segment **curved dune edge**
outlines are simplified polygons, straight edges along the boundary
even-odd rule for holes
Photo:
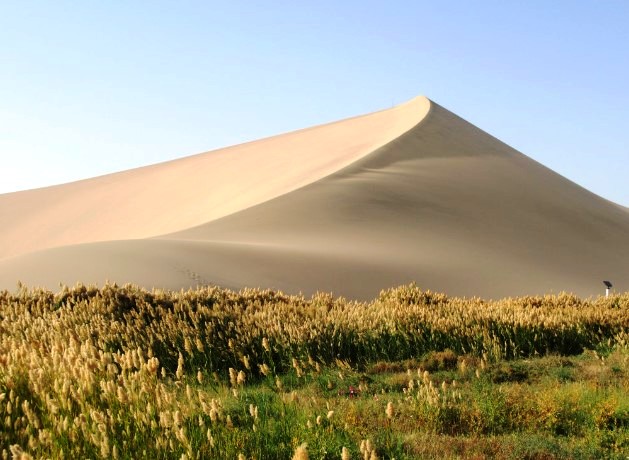
[[[0,221],[4,223],[0,228],[0,259],[49,248],[93,242],[144,238],[175,232],[194,227],[242,210],[290,192],[332,174],[393,140],[420,123],[430,109],[430,101],[424,97],[418,97],[393,108],[176,160],[72,183],[4,195],[0,195]]]
[[[371,299],[382,289],[415,281],[421,288],[461,296],[493,298],[567,291],[585,297],[602,293],[602,279],[610,279],[618,291],[629,291],[629,214],[626,209],[597,196],[520,153],[433,102],[421,121],[389,142],[325,176],[294,190],[207,223],[155,238],[94,243],[48,249],[0,261],[0,288],[14,289],[17,279],[29,285],[55,289],[59,283],[133,283],[148,288],[184,289],[213,283],[228,288],[257,287],[278,289],[291,293],[324,291],[354,299]]]
[[[235,253],[249,247],[250,256],[241,258],[243,273],[228,280],[231,287],[249,285],[251,272],[257,271],[253,286],[276,287],[290,292],[328,290],[353,298],[369,299],[385,288],[415,280],[420,286],[455,295],[497,297],[567,291],[586,297],[600,293],[603,279],[613,278],[617,290],[629,290],[629,216],[621,207],[596,195],[529,158],[433,102],[430,112],[418,125],[392,141],[341,170],[296,191],[204,225],[163,237],[169,240],[185,240],[212,245],[239,245]],[[221,276],[221,270],[209,264],[200,272],[208,281]],[[274,253],[265,259],[255,255],[272,247]],[[306,276],[298,268],[307,259]]]

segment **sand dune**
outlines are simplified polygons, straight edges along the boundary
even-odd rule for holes
[[[46,248],[90,242],[145,238],[195,226],[238,211],[286,193],[331,174],[394,139],[418,123],[431,106],[426,98],[419,97],[392,109],[374,113],[177,160],[72,183],[0,196],[0,258],[22,254]]]
[[[0,287],[13,288],[18,278],[28,284],[55,288],[59,282],[134,282],[148,287],[185,288],[199,284],[218,284],[228,287],[261,286],[308,294],[320,290],[359,299],[372,297],[382,288],[413,281],[424,288],[460,295],[492,297],[565,291],[587,296],[601,293],[603,279],[611,279],[618,290],[629,290],[629,219],[627,209],[600,198],[546,168],[427,99],[418,98],[393,109],[146,168],[51,188],[0,196],[0,217],[10,224],[0,231]],[[23,238],[35,229],[36,238]]]

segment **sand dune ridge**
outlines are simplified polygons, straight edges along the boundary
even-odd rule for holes
[[[168,162],[62,185],[10,194],[0,195],[0,221],[5,223],[0,229],[0,258],[17,255],[53,247],[92,242],[144,238],[189,228],[241,210],[294,190],[334,172],[387,143],[420,122],[430,108],[430,102],[425,97],[419,97],[391,109],[326,124]]]
[[[54,287],[59,282],[133,282],[147,287],[184,288],[201,284],[217,284],[231,288],[252,287],[275,288],[293,292],[329,291],[352,298],[367,299],[390,286],[413,282],[424,288],[454,295],[496,297],[566,291],[587,297],[602,292],[602,279],[611,279],[619,290],[629,290],[629,214],[626,209],[602,198],[569,181],[435,103],[421,98],[388,110],[249,144],[243,151],[236,147],[211,159],[239,166],[259,165],[254,160],[276,159],[287,171],[286,177],[247,175],[245,199],[215,205],[194,202],[202,217],[186,220],[186,207],[176,210],[183,195],[171,190],[172,215],[179,225],[152,225],[150,237],[133,240],[110,237],[108,241],[51,248],[0,260],[0,287],[11,287],[17,280]],[[186,178],[175,163],[159,166],[180,178]],[[221,190],[211,198],[233,196],[234,189],[217,187]],[[270,148],[281,144],[285,150]]]

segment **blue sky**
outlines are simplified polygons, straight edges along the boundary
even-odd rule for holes
[[[158,162],[384,108],[423,94],[529,156],[603,197],[629,207],[629,25],[629,1],[503,1],[385,2],[324,0],[307,4],[291,1],[247,2],[130,2],[0,1],[0,193],[69,181]]]

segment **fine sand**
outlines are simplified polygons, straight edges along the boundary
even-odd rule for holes
[[[569,291],[586,297],[603,292],[603,279],[610,279],[618,290],[629,290],[629,213],[627,209],[600,198],[546,168],[422,96],[388,110],[139,169],[74,183],[0,196],[0,288],[14,289],[18,280],[30,285],[56,289],[59,284],[118,282],[173,289],[212,283],[231,288],[256,287],[281,289],[290,293],[324,291],[359,299],[373,298],[381,289],[414,281],[421,287],[457,295],[492,297]]]

